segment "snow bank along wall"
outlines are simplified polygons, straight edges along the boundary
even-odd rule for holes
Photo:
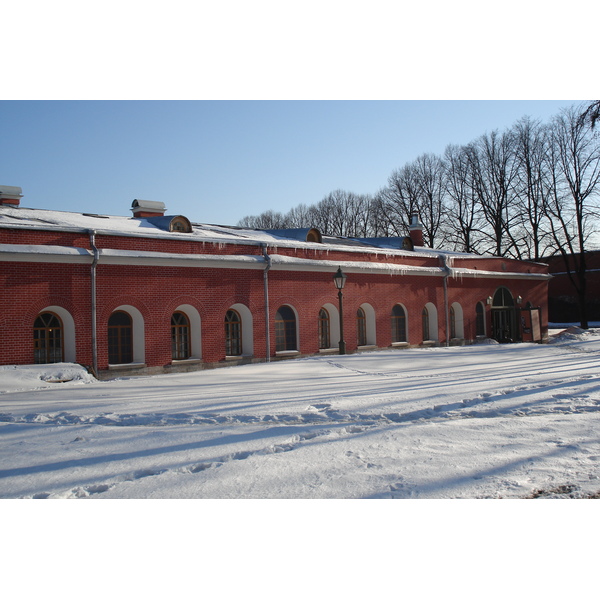
[[[354,240],[322,236],[317,230],[257,231],[210,225],[191,224],[183,215],[168,216],[162,203],[134,200],[132,218],[29,209],[19,206],[20,188],[0,187],[1,365],[67,361],[89,366],[100,376],[177,371],[322,353],[337,353],[340,335],[338,295],[332,279],[339,266],[347,276],[343,297],[344,336],[347,352],[377,348],[462,344],[490,338],[500,341],[541,341],[547,333],[547,265],[501,258],[442,252],[418,246],[422,239],[415,219],[408,239]]]

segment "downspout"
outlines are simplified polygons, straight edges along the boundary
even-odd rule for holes
[[[450,336],[449,317],[448,292],[448,279],[451,274],[451,269],[448,267],[446,257],[443,253],[438,256],[442,266],[444,272],[443,279],[444,305],[445,317],[445,346],[449,347]]]
[[[92,369],[94,377],[98,377],[97,335],[97,309],[96,286],[96,274],[99,257],[99,251],[95,243],[95,238],[96,232],[93,230],[89,230],[90,244],[93,251],[93,259],[91,267],[91,331],[92,353]]]
[[[270,362],[270,356],[271,352],[270,347],[270,327],[269,304],[269,296],[268,273],[271,267],[271,258],[267,251],[267,244],[261,244],[264,259],[265,257],[266,265],[263,275],[264,294],[265,306],[265,325],[266,347],[266,362]]]

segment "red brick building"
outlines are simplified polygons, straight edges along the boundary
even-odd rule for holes
[[[548,266],[552,278],[549,283],[549,321],[557,323],[577,323],[581,319],[577,290],[572,280],[578,281],[576,273],[580,262],[580,254],[568,256],[568,268],[571,274],[567,271],[567,265],[564,258],[560,255],[550,257],[542,259]],[[600,321],[600,251],[590,251],[584,254],[586,266],[586,279],[587,283],[586,296],[587,317],[589,321]]]
[[[500,341],[541,341],[547,333],[547,265],[508,259],[437,251],[423,247],[419,222],[414,219],[410,238],[389,238],[357,240],[322,236],[317,230],[260,231],[192,223],[183,215],[167,216],[163,203],[134,200],[130,217],[30,209],[20,206],[21,188],[0,186],[1,365],[66,361],[88,365],[102,377],[120,374],[169,372],[338,351],[341,336],[338,294],[333,278],[339,267],[347,277],[343,293],[343,335],[347,351],[411,346],[465,344],[492,337]]]

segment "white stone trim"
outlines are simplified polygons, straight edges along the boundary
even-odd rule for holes
[[[244,269],[263,270],[266,265],[265,257],[258,255],[228,255],[184,254],[106,249],[101,249],[99,253],[98,265],[107,264],[141,266],[164,266],[175,267]],[[340,265],[345,273],[352,274],[387,274],[391,276],[424,276],[443,277],[447,272],[439,267],[424,267],[409,265],[363,261],[348,261],[307,259],[271,254],[271,270],[298,272],[315,272],[334,273]],[[91,264],[93,260],[92,250],[59,246],[7,244],[0,244],[0,261],[21,262]],[[468,269],[452,268],[450,276],[455,279],[463,278],[500,279],[548,280],[552,278],[550,274],[536,273],[502,272]]]

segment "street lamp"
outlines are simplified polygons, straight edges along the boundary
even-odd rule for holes
[[[346,281],[347,275],[342,272],[341,267],[339,267],[336,273],[333,277],[335,286],[338,290],[339,308],[339,323],[340,331],[339,350],[339,354],[346,354],[346,344],[344,340],[343,313],[343,295],[342,290],[344,287]]]

